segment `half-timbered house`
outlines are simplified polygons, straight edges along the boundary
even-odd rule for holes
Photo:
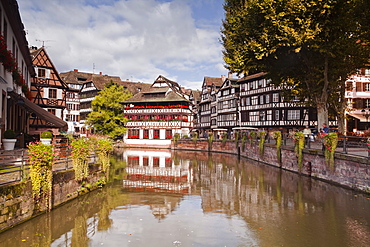
[[[345,97],[347,101],[348,108],[346,112],[348,116],[347,119],[347,130],[351,132],[357,132],[357,130],[368,130],[370,127],[369,123],[370,119],[370,64],[361,69],[355,74],[349,77],[346,83],[346,88]]]
[[[194,117],[193,108],[194,97],[191,90],[186,90],[180,87],[179,84],[160,75],[154,82],[148,90],[142,91],[122,103],[124,107],[123,113],[128,119],[126,126],[128,130],[124,137],[124,141],[126,145],[148,145],[169,146],[174,135],[177,133],[181,136],[189,135],[193,127],[193,121]]]
[[[217,93],[217,128],[222,132],[227,131],[225,132],[231,133],[233,128],[240,126],[239,119],[239,87],[238,80],[231,78],[227,78],[224,82],[220,88]]]
[[[198,105],[197,118],[196,128],[200,133],[200,137],[206,137],[208,132],[212,132],[212,129],[217,128],[217,93],[220,88],[225,80],[225,77],[219,77],[221,78],[213,77],[204,77],[200,97],[200,101]]]
[[[36,71],[36,76],[31,79],[31,90],[33,98],[33,102],[55,116],[62,120],[64,119],[64,110],[66,107],[66,94],[68,87],[66,83],[61,79],[57,70],[53,64],[44,47],[39,48],[31,46],[30,51],[33,64]],[[59,124],[54,122],[54,124],[35,114],[31,114],[30,119],[30,133],[34,134],[38,134],[46,130],[53,130],[54,134],[58,134],[60,129],[66,130],[67,127],[64,121]]]
[[[30,78],[36,74],[33,68],[23,24],[20,16],[17,1],[13,0],[0,0],[0,63],[1,61],[0,70],[0,132],[1,140],[6,129],[11,129],[15,131],[18,136],[17,146],[24,146],[24,134],[28,133],[29,129],[28,118],[30,113],[25,106],[25,102],[31,102],[30,85]]]
[[[99,74],[88,73],[84,72],[80,72],[76,69],[72,72],[68,72],[63,74],[64,77],[69,77],[68,81],[77,81],[81,82],[80,97],[80,135],[87,136],[95,130],[89,128],[84,124],[86,120],[88,115],[92,110],[92,102],[98,94],[105,86],[109,82],[114,82],[128,90],[128,91],[134,95],[142,90],[149,88],[150,84],[143,83],[139,82],[132,82],[128,80],[122,81],[119,76],[114,76],[104,75],[100,72]]]
[[[239,104],[240,112],[240,127],[269,128],[275,129],[281,127],[288,130],[309,126],[313,127],[317,125],[317,115],[315,109],[304,105],[304,102],[298,99],[288,100],[284,99],[282,92],[282,87],[273,85],[269,80],[265,78],[265,73],[259,73],[250,75],[238,80],[240,87],[240,100]]]

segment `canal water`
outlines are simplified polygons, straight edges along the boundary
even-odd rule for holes
[[[205,152],[179,152],[131,149],[116,153],[110,173],[110,180],[107,186],[56,208],[50,213],[44,214],[0,234],[0,247],[15,246],[154,246],[261,246],[266,247],[281,246],[290,247],[370,246],[370,196],[359,193],[306,177],[248,160],[239,160],[234,156],[223,154],[209,154]]]

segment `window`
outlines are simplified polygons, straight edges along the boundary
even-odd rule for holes
[[[370,83],[366,83],[365,86],[365,91],[370,91]]]
[[[258,103],[258,96],[253,96],[251,102],[252,100],[251,104],[253,105],[257,105]]]
[[[287,120],[299,120],[300,118],[300,110],[288,110],[287,113]]]
[[[275,110],[274,113],[274,120],[280,120],[280,111],[279,110]]]
[[[153,139],[159,139],[160,138],[159,135],[159,129],[154,129],[153,132]]]
[[[260,121],[264,121],[267,119],[265,118],[266,114],[265,111],[261,111],[260,114]]]
[[[266,95],[265,98],[265,103],[268,104],[270,103],[270,95]]]
[[[370,108],[370,99],[366,99],[365,104],[365,108]]]
[[[49,98],[56,99],[57,97],[57,89],[49,89]]]
[[[56,115],[56,109],[48,109],[48,112],[53,113],[51,114]]]
[[[261,101],[259,102],[261,105],[264,104],[264,96],[262,95],[261,94],[259,98],[261,98],[259,100]]]
[[[166,139],[172,139],[172,130],[170,129],[166,129],[166,133],[165,131],[166,135]]]
[[[277,103],[275,102],[279,102],[279,94],[278,93],[274,93],[273,96],[273,100],[272,98],[273,102]]]
[[[247,98],[246,99],[246,105],[250,105],[251,103],[251,101],[249,97]]]
[[[257,112],[250,112],[249,115],[249,121],[254,122],[259,121],[259,117],[260,117],[259,115],[260,113],[256,111]]]
[[[149,137],[149,130],[148,129],[144,129],[143,133],[143,137],[144,139],[148,139]]]
[[[45,69],[39,68],[38,69],[38,77],[45,78],[46,77],[46,73]]]
[[[365,77],[366,76],[370,76],[370,69],[365,69],[364,72]]]

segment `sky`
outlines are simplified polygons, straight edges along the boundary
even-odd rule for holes
[[[112,76],[118,76],[123,80],[137,81],[151,83],[160,75],[177,82],[182,86],[193,89],[201,89],[204,76],[219,77],[227,74],[222,57],[222,46],[220,42],[220,30],[224,17],[223,0],[18,0],[19,9],[26,33],[29,46],[40,47],[44,45],[48,54],[59,73],[70,71],[76,69],[83,72],[106,74]]]

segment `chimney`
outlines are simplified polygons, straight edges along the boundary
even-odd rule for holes
[[[78,69],[74,69],[74,72],[78,72]]]
[[[224,82],[226,79],[225,75],[221,75],[222,82]]]
[[[102,72],[99,72],[99,75],[102,75]]]
[[[232,78],[232,72],[228,72],[228,78]]]

